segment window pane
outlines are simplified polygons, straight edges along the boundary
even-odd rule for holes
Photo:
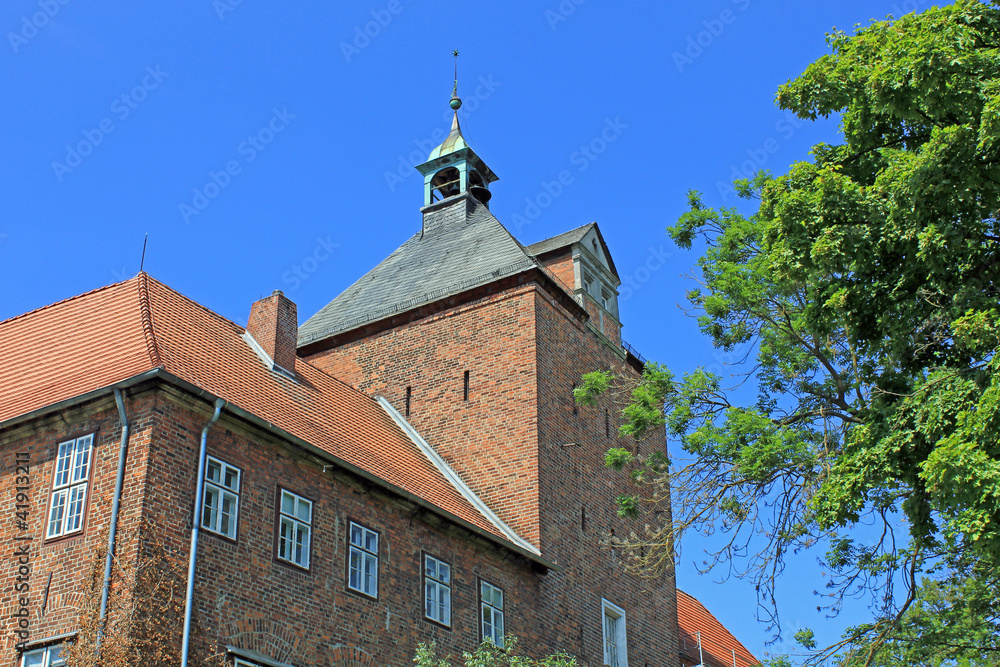
[[[205,494],[202,525],[212,530],[218,530],[217,522],[218,520],[219,492],[217,488],[208,485],[205,490]]]
[[[226,465],[225,468],[225,486],[233,491],[239,491],[239,470],[233,467]]]
[[[290,515],[294,515],[295,498],[287,492],[283,491],[281,498],[281,512]]]
[[[89,437],[77,439],[75,450],[74,465],[72,478],[72,482],[78,482],[86,479],[88,474],[91,448],[92,436],[87,436]]]
[[[369,552],[378,553],[378,534],[373,531],[365,531],[366,534],[365,547]]]
[[[40,651],[33,651],[24,655],[23,663],[24,667],[42,667],[45,654],[44,649]]]
[[[300,498],[298,501],[298,508],[296,516],[301,520],[308,523],[311,523],[311,502]]]
[[[56,471],[54,481],[54,486],[59,487],[68,483],[73,452],[74,441],[69,441],[60,444],[58,449],[56,467]]]
[[[235,537],[236,529],[235,513],[236,511],[236,497],[231,494],[225,492],[221,492],[222,498],[222,506],[220,514],[220,523],[219,532],[231,537]]]
[[[221,481],[221,463],[215,460],[209,459],[207,465],[206,474],[206,478],[219,484]]]
[[[53,494],[50,511],[47,534],[50,537],[57,536],[63,532],[63,520],[65,512],[65,506],[68,494],[68,490],[64,489]]]
[[[356,590],[361,590],[361,569],[362,565],[361,552],[352,547],[350,551],[349,587]]]
[[[450,566],[444,563],[438,562],[438,568],[439,574],[438,579],[445,583],[449,583],[450,577]]]
[[[359,546],[364,546],[363,531],[361,527],[357,525],[352,523],[351,526],[351,542]]]
[[[373,596],[377,596],[377,585],[378,563],[377,558],[371,555],[366,554],[364,557],[365,561],[365,592]]]
[[[428,618],[435,619],[436,621],[436,588],[437,584],[432,581],[428,580],[425,583],[425,612]]]
[[[62,645],[50,648],[49,652],[50,658],[49,667],[60,667],[65,665],[65,661],[60,657],[63,649]]]
[[[81,484],[70,488],[69,499],[69,504],[66,523],[65,532],[71,532],[77,530],[81,527],[87,484]]]
[[[305,525],[301,524],[297,528],[296,543],[296,562],[304,567],[308,567],[309,529]]]

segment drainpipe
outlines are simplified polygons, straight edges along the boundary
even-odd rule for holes
[[[115,388],[114,393],[121,424],[121,434],[116,481],[111,512],[108,542],[99,615],[98,631],[95,644],[95,652],[99,655],[100,647],[104,634],[112,571],[113,560],[115,552],[117,525],[126,463],[127,451],[130,429],[125,409],[121,389]]]
[[[203,429],[201,435],[193,522],[192,527],[188,575],[187,582],[181,658],[181,667],[187,667],[193,606],[193,592],[196,566],[198,541],[200,525],[200,510],[203,502],[207,436],[209,429],[219,418],[226,401],[220,398],[215,401],[215,408],[213,416]]]

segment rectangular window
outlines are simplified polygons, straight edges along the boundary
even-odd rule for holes
[[[604,645],[604,663],[609,667],[627,667],[626,630],[626,622],[624,610],[606,600],[602,600],[603,631]]]
[[[463,396],[463,400],[467,401],[469,400],[470,386],[470,371],[464,371]]]
[[[241,471],[236,467],[209,456],[207,459],[202,517],[202,526],[211,531],[235,540],[237,535],[239,500],[241,481]]]
[[[87,495],[94,434],[89,435],[59,443],[57,452],[46,532],[46,538],[54,538],[80,531],[83,525],[84,512]]]
[[[451,615],[451,600],[450,565],[432,556],[424,554],[424,583],[425,617],[442,625],[450,627]]]
[[[504,607],[503,590],[485,581],[480,581],[481,628],[482,639],[491,641],[501,648],[504,644]]]
[[[280,488],[279,493],[277,552],[277,557],[281,560],[294,564],[305,569],[309,569],[313,502],[286,490]]]
[[[244,659],[236,657],[234,663],[234,667],[264,667],[257,663],[248,661]]]
[[[378,578],[379,564],[378,560],[379,546],[379,534],[357,523],[349,522],[348,585],[350,589],[374,598],[378,598]]]
[[[411,412],[412,387],[407,385],[405,392],[405,416],[410,418]]]
[[[60,657],[63,647],[61,644],[30,651],[24,654],[21,663],[22,667],[61,667],[65,665],[65,660]]]

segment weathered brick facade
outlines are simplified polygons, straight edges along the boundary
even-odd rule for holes
[[[409,420],[503,519],[541,549],[543,556],[565,569],[547,576],[540,582],[539,612],[548,631],[541,645],[574,653],[590,664],[602,664],[601,597],[626,609],[629,632],[629,664],[668,665],[676,654],[676,613],[672,573],[657,581],[640,579],[624,574],[614,554],[600,543],[611,532],[632,528],[615,514],[614,497],[628,491],[626,478],[603,467],[604,451],[618,443],[619,407],[603,401],[598,407],[575,406],[571,391],[583,373],[600,368],[634,373],[616,339],[596,333],[585,311],[566,299],[566,285],[555,284],[539,270],[527,281],[499,281],[487,289],[456,296],[432,309],[425,309],[352,334],[341,336],[328,349],[311,348],[310,362],[368,392],[385,396],[402,413],[409,403]],[[573,279],[572,266],[560,260],[546,266],[561,282]],[[464,373],[469,372],[469,396],[465,400]],[[663,432],[649,446],[665,446]]]

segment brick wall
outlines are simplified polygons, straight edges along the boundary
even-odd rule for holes
[[[208,453],[242,469],[239,529],[235,542],[202,529],[195,594],[199,629],[218,641],[306,667],[361,665],[408,666],[419,642],[436,641],[440,653],[456,655],[474,648],[479,642],[479,579],[503,588],[507,630],[524,638],[524,648],[537,656],[556,650],[536,603],[546,576],[527,560],[341,470],[324,468],[321,461],[224,412],[208,436]],[[14,517],[13,458],[17,450],[31,453],[32,501],[29,531],[40,536],[57,443],[70,435],[96,430],[94,495],[82,534],[41,547],[32,560],[31,640],[77,631],[77,605],[87,589],[93,550],[104,543],[117,462],[119,429],[113,401],[104,400],[0,434],[0,461],[5,469],[3,509]],[[157,538],[180,554],[188,553],[200,431],[211,415],[211,405],[171,387],[163,386],[126,403],[133,428],[119,528],[120,536],[145,516],[154,525]],[[308,572],[275,560],[276,491],[280,486],[314,501],[311,566]],[[376,600],[346,590],[347,526],[352,519],[380,532],[380,597]],[[422,553],[428,552],[452,565],[452,625],[449,630],[423,619]],[[4,641],[0,664],[15,664],[12,590],[17,564],[4,558],[0,603],[5,614]],[[12,544],[15,532],[9,520],[2,527],[5,544]],[[135,557],[135,544],[120,544],[122,558]],[[44,615],[40,592],[52,573]]]
[[[603,663],[601,597],[627,610],[629,665],[673,665],[676,661],[676,616],[673,572],[657,580],[644,580],[625,574],[616,554],[599,543],[611,531],[627,532],[635,527],[617,517],[613,498],[630,490],[628,479],[603,467],[603,452],[617,441],[618,407],[605,402],[598,407],[574,407],[570,390],[583,373],[600,368],[623,367],[623,357],[585,323],[575,317],[535,283],[513,288],[311,356],[309,361],[371,393],[383,394],[403,413],[406,387],[411,387],[411,422],[503,519],[542,549],[542,554],[565,569],[547,576],[540,582],[538,604],[542,644],[578,655],[586,665]],[[470,402],[462,401],[462,372],[472,368]],[[665,435],[661,432],[650,446],[665,447]]]
[[[311,363],[371,394],[385,396],[401,414],[406,414],[406,390],[410,387],[410,410],[408,420],[504,521],[533,543],[538,544],[539,506],[537,480],[536,417],[533,286],[523,286],[483,298],[311,357]],[[469,371],[469,398],[464,401],[464,372]]]
[[[20,536],[30,535],[29,641],[77,631],[77,607],[88,588],[87,578],[95,564],[94,551],[105,547],[117,466],[121,431],[118,412],[113,399],[109,397],[0,433],[0,468],[3,472],[0,493],[0,532],[6,553],[0,555],[0,608],[3,614],[0,665],[14,664],[16,622],[10,619],[23,593],[15,594],[19,566],[12,554]],[[50,541],[44,540],[46,515],[50,498],[58,443],[88,433],[95,433],[88,503],[82,532]],[[146,487],[145,475],[156,416],[155,396],[147,392],[125,398],[126,411],[131,425],[130,445],[119,520],[119,553],[134,553],[136,545],[123,539],[137,524]],[[17,480],[15,458],[18,452],[27,453],[30,459],[28,527],[23,531],[15,523]],[[98,565],[103,574],[103,559]]]

